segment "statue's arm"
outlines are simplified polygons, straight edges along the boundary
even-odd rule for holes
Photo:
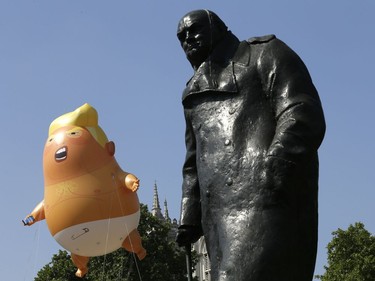
[[[199,180],[197,175],[196,158],[196,143],[194,133],[189,116],[189,111],[185,109],[186,129],[185,135],[186,151],[186,156],[183,168],[183,184],[182,189],[181,212],[180,224],[176,238],[176,241],[179,246],[188,246],[192,243],[196,242],[202,235],[201,216],[201,208],[200,199]]]
[[[295,52],[279,40],[275,39],[270,44],[272,51],[270,56],[268,76],[269,93],[275,117],[276,125],[275,135],[268,151],[268,156],[275,157],[294,163],[298,163],[304,159],[309,155],[315,154],[323,139],[325,131],[325,122],[321,103],[317,92],[312,82],[307,69],[302,61]]]
[[[185,134],[186,153],[185,160],[183,167],[183,182],[182,189],[181,212],[181,225],[200,226],[201,222],[201,212],[200,199],[199,180],[197,175],[196,158],[196,143],[193,128],[189,117],[190,113],[189,110],[185,110],[186,129]]]

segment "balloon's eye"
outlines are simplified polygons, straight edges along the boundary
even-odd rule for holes
[[[46,144],[47,145],[51,145],[53,142],[55,138],[54,134],[53,136],[51,136],[47,139]]]
[[[82,135],[82,131],[78,130],[72,130],[74,131],[69,131],[67,134],[68,137],[77,138],[81,136]]]

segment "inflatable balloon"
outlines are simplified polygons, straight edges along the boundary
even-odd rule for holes
[[[35,222],[45,219],[51,234],[62,247],[71,252],[73,262],[78,269],[76,275],[81,278],[87,273],[89,257],[104,255],[114,251],[121,247],[136,254],[140,260],[146,256],[146,250],[142,247],[141,238],[137,230],[140,217],[139,201],[136,192],[139,186],[139,179],[132,174],[122,170],[114,157],[115,149],[114,143],[108,140],[104,132],[98,125],[98,113],[90,104],[85,104],[74,111],[63,115],[54,120],[49,127],[49,135],[44,148],[43,163],[45,188],[44,189],[44,198],[24,221],[24,225],[31,225]]]

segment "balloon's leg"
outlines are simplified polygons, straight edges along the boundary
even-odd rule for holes
[[[88,271],[88,267],[87,266],[89,259],[89,257],[87,257],[76,255],[72,253],[71,256],[72,260],[74,264],[78,269],[75,274],[76,276],[81,278],[85,276]]]
[[[122,247],[126,250],[134,253],[138,256],[139,260],[142,260],[146,255],[146,251],[143,247],[142,244],[141,237],[137,229],[134,229],[123,242]]]

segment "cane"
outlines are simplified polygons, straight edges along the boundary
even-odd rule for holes
[[[192,281],[193,280],[192,275],[192,267],[191,250],[191,244],[187,244],[189,245],[185,245],[186,257],[187,273],[188,281]]]

